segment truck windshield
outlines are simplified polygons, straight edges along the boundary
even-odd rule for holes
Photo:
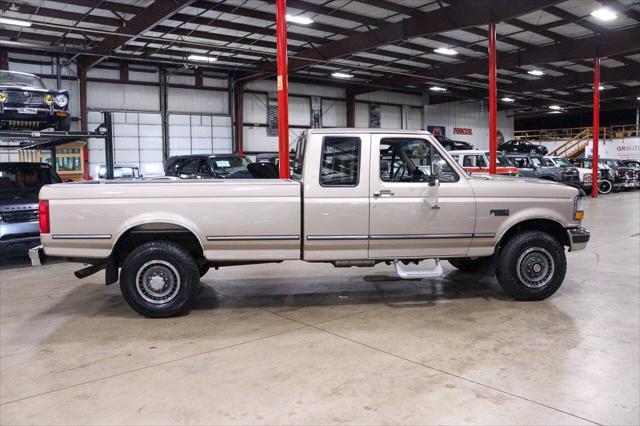
[[[247,170],[247,166],[249,163],[245,158],[238,156],[227,156],[223,157],[210,157],[209,162],[214,171],[221,174],[226,174],[238,172]]]
[[[48,165],[37,163],[0,163],[0,196],[4,196],[8,194],[13,194],[17,192],[30,193],[37,193],[43,185],[55,183],[60,183],[61,179],[58,176]]]
[[[573,167],[573,165],[567,159],[563,158],[556,158],[553,160],[558,166],[563,167]]]
[[[19,73],[7,71],[0,71],[0,86],[13,86],[17,87],[24,86],[30,86],[41,89],[45,89],[46,88],[40,78],[34,75],[28,74]]]

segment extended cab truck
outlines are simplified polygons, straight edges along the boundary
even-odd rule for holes
[[[190,181],[84,182],[45,186],[40,193],[41,238],[46,256],[69,257],[92,265],[75,273],[81,278],[106,267],[106,284],[119,280],[122,294],[133,310],[154,318],[186,313],[194,303],[201,275],[210,267],[261,263],[300,259],[311,262],[329,262],[339,267],[372,266],[380,262],[393,262],[400,278],[425,278],[443,273],[438,259],[445,259],[463,271],[475,271],[494,263],[498,282],[509,295],[519,300],[539,300],[550,296],[561,286],[566,270],[565,245],[572,251],[584,248],[589,239],[589,232],[581,227],[582,211],[580,194],[576,188],[541,180],[490,176],[470,176],[428,132],[369,129],[310,129],[299,143],[291,180],[208,180]],[[424,271],[407,270],[405,264],[437,258],[436,269]],[[42,259],[42,248],[30,251],[35,265]]]

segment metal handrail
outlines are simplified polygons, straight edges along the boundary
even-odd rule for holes
[[[592,127],[574,127],[572,128],[557,128],[553,129],[523,130],[514,132],[515,139],[523,139],[541,142],[548,141],[571,140],[577,138],[580,134],[586,130],[592,131]],[[625,125],[618,125],[600,128],[600,136],[603,140],[610,139],[623,139],[633,137],[640,137],[640,128],[634,124],[627,124]]]

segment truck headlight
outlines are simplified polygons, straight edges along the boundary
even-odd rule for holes
[[[592,180],[592,173],[585,173],[583,176],[584,181],[587,182],[591,182]]]
[[[6,92],[2,91],[0,91],[0,103],[4,103],[7,100],[8,96]]]
[[[54,100],[54,97],[52,95],[48,94],[44,96],[44,102],[48,105],[49,105],[53,104]]]
[[[65,107],[68,103],[68,99],[66,95],[60,94],[58,95],[56,95],[54,99],[56,104],[61,107]]]
[[[582,220],[584,217],[584,212],[583,208],[584,202],[583,196],[579,195],[575,197],[574,204],[574,220]]]

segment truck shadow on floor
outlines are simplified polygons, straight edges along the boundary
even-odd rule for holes
[[[498,300],[511,300],[502,292],[494,278],[477,274],[468,274],[457,271],[451,271],[441,278],[425,280],[402,280],[395,276],[380,274],[363,276],[292,278],[280,279],[274,278],[248,280],[244,279],[210,280],[205,276],[194,309],[199,310],[213,309],[220,304],[220,296],[233,299],[249,307],[292,309],[315,306],[382,304],[392,308],[433,307],[438,301],[469,299]]]

